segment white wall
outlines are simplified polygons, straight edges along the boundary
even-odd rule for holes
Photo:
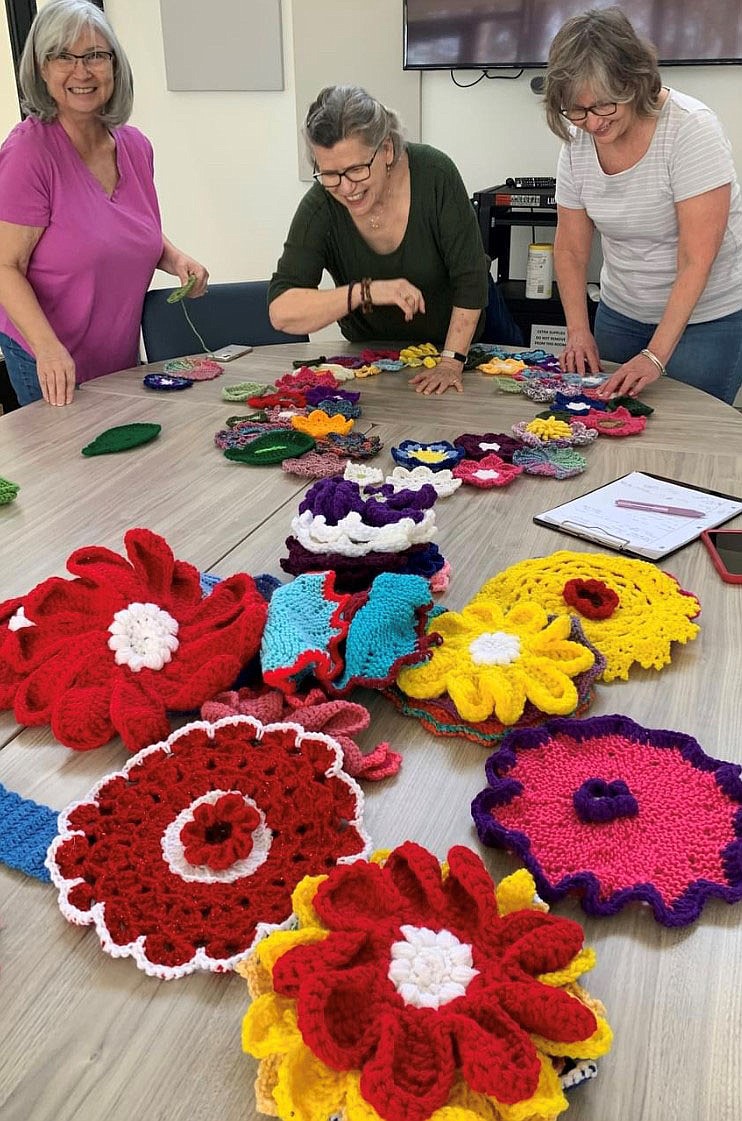
[[[136,99],[133,120],[152,140],[155,150],[158,189],[166,232],[176,243],[208,265],[214,282],[270,276],[291,216],[307,185],[298,179],[291,0],[282,0],[282,12],[286,89],[276,92],[171,92],[166,89],[159,0],[106,0],[106,9],[130,57],[136,80]],[[457,89],[447,72],[425,73],[422,82],[422,139],[446,151],[457,162],[470,193],[516,174],[553,174],[559,145],[545,127],[539,99],[530,91],[531,70],[516,80],[483,80],[471,89]],[[664,80],[708,103],[719,115],[731,139],[740,166],[742,150],[742,115],[737,111],[742,74],[739,67],[667,68]],[[9,55],[4,7],[0,16],[0,123],[4,134],[19,117],[9,65],[3,64],[3,51]],[[317,34],[326,48],[330,29],[318,17]],[[389,52],[401,52],[397,32],[389,36]],[[460,71],[459,80],[469,81],[477,75]],[[302,42],[297,49],[313,50],[313,43]],[[365,8],[370,0],[346,0]]]

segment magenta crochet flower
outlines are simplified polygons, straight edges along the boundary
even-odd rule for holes
[[[472,460],[464,460],[453,469],[454,477],[460,479],[466,484],[484,489],[506,486],[523,472],[522,468],[506,462],[495,454],[491,454],[478,461]]]
[[[471,810],[482,842],[515,852],[534,875],[540,896],[551,903],[572,891],[579,892],[585,912],[612,916],[632,900],[648,903],[658,921],[669,926],[687,925],[697,919],[707,899],[715,896],[732,903],[742,899],[742,767],[708,757],[694,739],[679,732],[643,728],[624,716],[614,715],[581,720],[553,719],[536,728],[516,730],[505,737],[499,752],[488,759],[486,770],[489,786],[475,797]]]
[[[632,416],[625,407],[620,407],[610,411],[597,411],[593,409],[581,417],[587,427],[592,429],[596,429],[600,435],[619,437],[629,436],[641,433],[646,428],[646,416]]]

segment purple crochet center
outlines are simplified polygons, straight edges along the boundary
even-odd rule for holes
[[[328,525],[337,525],[340,520],[353,512],[358,513],[365,525],[377,527],[397,523],[406,517],[417,523],[422,522],[425,511],[433,506],[437,498],[437,493],[432,485],[426,484],[416,491],[408,490],[392,491],[391,495],[383,500],[374,496],[364,497],[357,483],[344,479],[331,477],[319,480],[309,489],[299,506],[300,514],[309,511],[315,516],[322,515]]]
[[[523,784],[508,773],[516,767],[518,753],[547,745],[552,737],[563,734],[578,742],[615,734],[635,739],[659,750],[675,750],[698,771],[712,773],[717,785],[730,801],[742,804],[741,766],[707,756],[695,739],[680,732],[644,728],[621,714],[579,720],[555,718],[536,728],[511,731],[503,740],[500,749],[488,758],[485,769],[489,785],[474,798],[470,808],[481,843],[515,852],[534,877],[540,896],[548,903],[558,902],[572,890],[581,894],[581,906],[586,913],[598,916],[615,915],[629,902],[643,902],[650,906],[657,921],[669,927],[685,926],[697,920],[708,898],[720,898],[731,904],[742,900],[742,808],[736,811],[733,822],[734,839],[723,849],[722,862],[728,885],[704,879],[694,880],[671,905],[667,905],[651,881],[614,891],[607,900],[600,897],[600,881],[594,873],[586,870],[564,877],[557,883],[550,881],[532,850],[529,837],[521,831],[504,827],[493,815],[499,806],[507,805],[523,791]]]
[[[417,545],[398,553],[384,552],[369,553],[361,557],[349,557],[335,553],[314,553],[308,550],[294,536],[286,539],[289,556],[280,560],[281,569],[294,576],[306,572],[331,570],[335,571],[335,591],[346,593],[367,590],[376,576],[385,571],[408,575],[420,575],[428,579],[444,566],[445,560],[435,543]]]
[[[515,451],[523,448],[523,443],[512,436],[504,433],[486,433],[481,435],[465,433],[455,438],[454,445],[463,451],[465,459],[479,461],[489,455],[494,453],[507,463],[512,463],[512,457]],[[499,450],[481,447],[487,443],[496,443],[500,445]]]
[[[341,389],[329,391],[327,386],[312,386],[306,390],[305,397],[307,404],[316,407],[325,402],[332,402],[345,401],[355,405],[359,402],[361,394],[357,391],[352,391]]]
[[[607,781],[597,777],[584,781],[573,795],[573,804],[580,819],[584,822],[607,822],[622,817],[633,817],[639,813],[639,804],[623,780]]]

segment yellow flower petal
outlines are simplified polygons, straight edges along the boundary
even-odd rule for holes
[[[497,695],[503,697],[503,691],[498,681],[498,694],[496,695],[484,673],[480,672],[473,676],[466,673],[450,673],[446,682],[449,695],[455,706],[458,713],[466,720],[473,722],[481,722],[490,716],[497,703]]]
[[[301,1035],[297,1026],[295,1006],[294,1001],[270,991],[258,997],[253,1001],[243,1019],[242,1026],[242,1049],[260,1060],[274,1053],[284,1053],[301,1041]]]
[[[313,906],[313,900],[321,883],[328,878],[327,875],[305,876],[296,887],[292,895],[292,907],[301,927],[316,927],[323,928]]]
[[[540,1050],[556,1056],[566,1056],[579,1059],[590,1059],[597,1058],[607,1053],[611,1046],[613,1037],[612,1029],[604,1018],[596,1015],[597,1027],[595,1032],[587,1040],[565,1043],[550,1041],[532,1032],[531,1037],[536,1047]]]
[[[518,670],[519,662],[506,666],[490,666],[481,668],[481,683],[493,700],[492,710],[500,722],[505,725],[512,725],[522,716],[527,696],[524,684],[524,675]]]
[[[312,927],[308,927],[297,930],[287,931],[280,930],[274,932],[257,944],[255,952],[259,955],[260,962],[271,974],[276,960],[289,950],[296,946],[310,944],[320,941],[327,937],[327,932],[324,928]]]
[[[594,968],[596,961],[595,951],[590,947],[584,947],[567,966],[560,970],[539,975],[537,979],[543,983],[555,987],[561,987],[576,980],[584,973]]]
[[[502,879],[496,888],[496,894],[498,913],[502,916],[518,910],[527,909],[534,909],[534,898],[536,894],[535,882],[532,874],[525,869],[519,869],[514,873]]]
[[[517,674],[522,684],[525,696],[540,710],[550,715],[567,715],[576,709],[579,699],[575,683],[562,670],[547,658],[526,657],[518,665],[513,667],[514,676]]]
[[[277,1080],[273,1093],[280,1117],[286,1121],[327,1121],[332,1114],[340,1112],[344,1104],[345,1088],[348,1078],[347,1074],[333,1071],[315,1058],[309,1049],[302,1045],[285,1055],[279,1066]]]

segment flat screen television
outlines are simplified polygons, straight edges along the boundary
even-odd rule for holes
[[[567,19],[592,7],[603,8],[613,5],[587,0],[404,0],[404,70],[451,69],[544,68],[554,35]],[[705,5],[697,0],[623,0],[619,5],[639,32],[656,45],[661,65],[742,64],[742,0],[713,0]]]

